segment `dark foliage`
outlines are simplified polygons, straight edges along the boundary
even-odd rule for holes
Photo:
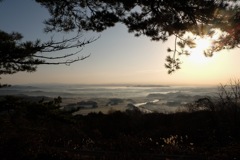
[[[236,159],[240,158],[240,139],[239,135],[240,128],[234,125],[229,113],[225,111],[199,111],[188,113],[163,114],[159,113],[145,114],[136,111],[120,112],[113,112],[107,115],[100,113],[92,113],[86,116],[79,115],[74,117],[69,113],[59,110],[59,106],[60,98],[50,101],[28,102],[16,97],[2,97],[1,102],[0,123],[1,127],[0,134],[0,155],[2,159],[32,159],[53,159],[67,159],[71,160],[78,159],[164,159],[226,159]],[[240,120],[239,115],[236,120],[239,124]]]
[[[52,17],[46,21],[46,31],[71,31],[75,29],[82,30],[87,30],[102,31],[108,27],[112,27],[115,23],[120,22],[124,23],[128,27],[130,32],[136,32],[136,35],[144,34],[150,37],[154,40],[167,40],[168,37],[174,34],[178,35],[186,31],[191,31],[198,34],[201,34],[197,27],[198,23],[206,25],[210,24],[213,19],[216,21],[221,21],[221,15],[216,18],[216,10],[226,9],[227,5],[223,3],[212,0],[203,1],[201,0],[196,0],[178,1],[180,0],[169,1],[153,0],[155,1],[143,0],[140,1],[136,0],[131,1],[121,0],[114,1],[104,0],[96,1],[92,0],[74,1],[76,0],[66,1],[61,1],[35,0],[46,7],[49,11]]]

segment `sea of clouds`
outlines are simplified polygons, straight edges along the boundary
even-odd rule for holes
[[[119,103],[126,102],[121,104],[127,107],[135,106],[140,110],[147,113],[150,112],[164,112],[175,111],[181,107],[188,103],[194,102],[200,98],[207,97],[216,97],[218,92],[218,88],[214,86],[207,87],[191,86],[172,86],[150,85],[87,85],[55,84],[45,84],[43,85],[37,84],[33,85],[15,85],[11,87],[7,88],[0,88],[0,96],[7,95],[12,95],[36,97],[56,97],[60,96],[64,99],[73,99],[75,100],[79,98],[79,102],[73,102],[67,100],[68,104],[63,104],[69,107],[77,107],[77,104],[82,104],[83,100],[94,100],[98,103],[101,98],[106,100],[105,104],[101,104],[102,106],[112,108],[116,106],[120,107],[118,103],[116,104],[113,100],[117,100],[121,99],[124,101],[119,101]]]

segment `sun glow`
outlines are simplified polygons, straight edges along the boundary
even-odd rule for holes
[[[205,56],[204,54],[204,50],[205,51],[209,50],[212,46],[211,47],[212,43],[210,38],[200,38],[195,41],[196,45],[197,46],[190,51],[191,53],[190,57],[189,57],[191,61],[195,63],[202,64],[208,62],[210,58]]]
[[[202,51],[201,50],[203,51],[211,47],[211,40],[208,38],[200,38],[202,39],[198,39],[196,42],[196,50]]]
[[[213,58],[208,58],[212,56],[212,52],[210,51],[214,50],[214,42],[219,40],[218,39],[222,36],[225,36],[225,33],[218,29],[214,29],[209,35],[206,35],[202,37],[198,36],[196,37],[194,41],[195,41],[196,47],[189,50],[191,54],[189,59],[196,64],[204,64],[210,61]],[[205,54],[206,52],[206,56]]]

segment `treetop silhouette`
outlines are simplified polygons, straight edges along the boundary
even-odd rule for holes
[[[218,35],[218,39],[214,39],[212,43],[212,47],[203,53],[207,56],[212,56],[214,52],[220,51],[223,49],[232,49],[239,46],[240,20],[239,3],[235,0],[184,0],[186,1],[176,0],[169,1],[163,0],[89,0],[83,0],[79,1],[73,0],[56,1],[42,0],[35,0],[47,8],[51,16],[50,18],[45,21],[46,26],[45,30],[46,32],[59,31],[63,31],[67,32],[76,30],[79,31],[86,31],[90,30],[100,32],[119,23],[125,24],[128,28],[129,32],[134,32],[136,36],[144,35],[155,41],[166,41],[169,37],[174,36],[176,37],[175,44],[175,49],[168,49],[169,52],[173,52],[173,55],[166,58],[167,64],[164,65],[169,69],[169,74],[180,68],[180,59],[175,57],[180,54],[190,55],[188,51],[187,53],[186,47],[192,48],[196,46],[195,40],[196,36],[201,37],[207,36],[212,37],[218,29],[222,33]],[[187,33],[191,33],[194,35],[185,37]]]
[[[180,68],[181,61],[178,57],[180,54],[189,55],[187,48],[192,48],[196,47],[196,37],[203,37],[207,36],[213,38],[217,33],[218,37],[212,40],[212,47],[204,51],[205,56],[212,56],[214,52],[220,51],[224,49],[231,49],[239,47],[240,39],[240,8],[239,3],[235,0],[184,0],[186,1],[176,0],[169,1],[163,0],[84,0],[79,1],[75,0],[65,0],[61,1],[55,0],[37,0],[35,1],[45,7],[50,12],[50,18],[45,21],[46,26],[44,30],[46,33],[57,32],[65,33],[74,32],[78,35],[68,39],[63,39],[60,41],[55,41],[52,39],[46,42],[42,42],[39,40],[22,42],[23,36],[19,33],[14,32],[10,33],[0,30],[0,75],[7,74],[12,74],[21,71],[31,72],[36,71],[37,66],[45,64],[50,65],[66,64],[67,65],[86,58],[89,56],[77,56],[81,49],[73,53],[68,53],[68,49],[73,48],[81,47],[94,41],[98,38],[80,41],[83,32],[88,31],[102,32],[108,28],[113,26],[117,23],[121,23],[127,26],[128,30],[138,36],[144,35],[155,41],[167,41],[171,36],[175,36],[174,49],[169,48],[167,52],[172,52],[172,55],[167,56],[165,66],[170,74]],[[66,50],[66,55],[59,55],[54,51],[61,51]]]
[[[13,74],[19,72],[32,72],[36,71],[37,67],[40,65],[58,65],[62,64],[69,65],[75,62],[83,60],[89,57],[90,54],[84,56],[84,55],[79,56],[79,54],[82,50],[84,46],[96,41],[100,37],[92,38],[86,40],[83,36],[82,32],[77,32],[74,37],[67,38],[63,38],[57,41],[52,37],[47,41],[42,41],[36,37],[36,41],[24,41],[21,33],[16,32],[8,33],[0,29],[0,76],[9,74]],[[75,51],[71,53],[69,49],[73,48],[79,48]],[[58,51],[67,52],[64,54],[57,53]],[[0,88],[9,85],[4,85],[0,84]]]

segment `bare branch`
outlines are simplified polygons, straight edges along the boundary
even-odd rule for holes
[[[81,52],[83,49],[82,49],[78,51],[70,54],[67,54],[63,56],[54,57],[50,57],[42,56],[34,55],[32,56],[36,58],[49,59],[53,59],[51,60],[56,59],[61,59],[73,56]]]
[[[17,60],[5,61],[8,63],[13,63],[17,65],[19,64],[24,65],[40,65],[44,64],[49,65],[58,65],[62,64],[69,65],[75,62],[83,60],[89,57],[90,57],[91,54],[89,54],[89,55],[76,58],[77,59],[68,60],[60,62],[48,62],[36,60],[34,61],[15,61]]]
[[[74,48],[82,47],[86,45],[96,41],[96,40],[100,38],[100,36],[96,38],[92,38],[86,41],[87,40],[79,41],[79,37],[80,39],[81,37],[82,36],[78,35],[74,37],[69,39],[63,39],[62,41],[54,42],[52,38],[49,42],[42,44],[39,50],[39,52],[43,52],[41,53],[48,52],[53,52],[63,50]],[[71,43],[76,42],[73,44]]]
[[[75,62],[83,60],[89,57],[91,55],[81,56],[77,56],[83,49],[84,46],[89,44],[97,40],[100,36],[96,38],[92,38],[88,40],[85,39],[81,40],[79,39],[83,36],[81,34],[77,34],[77,35],[69,39],[63,38],[62,41],[54,41],[52,37],[48,42],[42,43],[38,40],[34,41],[36,42],[30,41],[22,42],[21,39],[23,38],[20,33],[10,33],[10,34],[0,30],[0,54],[1,52],[0,61],[0,75],[13,74],[19,72],[32,72],[36,71],[38,65],[69,65]],[[59,55],[56,51],[64,51],[67,49],[77,49],[77,51],[70,52],[63,55]]]

